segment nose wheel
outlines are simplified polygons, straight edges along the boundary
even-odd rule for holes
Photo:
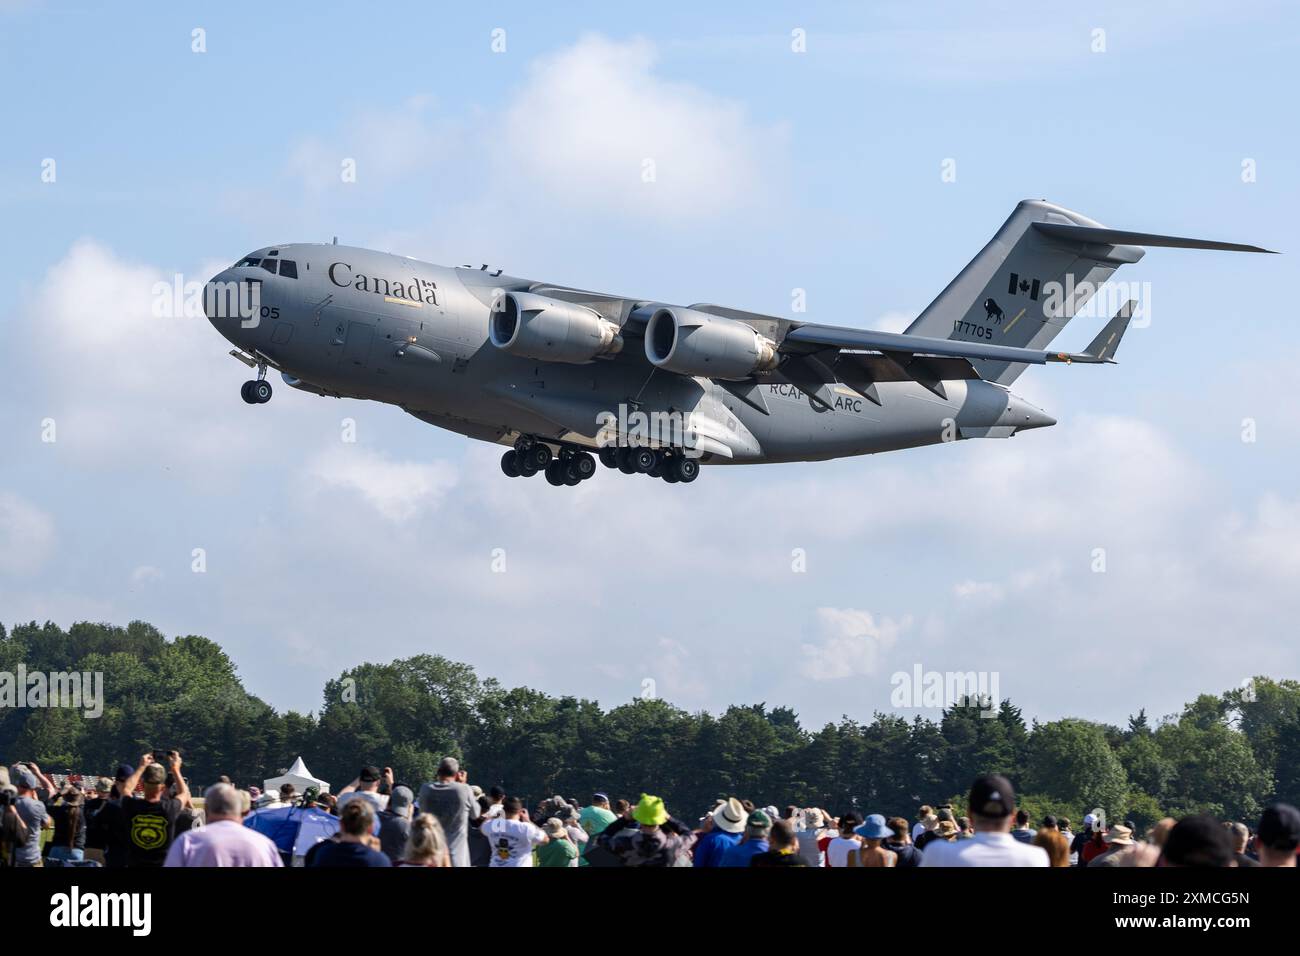
[[[241,388],[241,396],[247,404],[263,404],[269,401],[272,395],[272,388],[269,382],[263,379],[246,381]]]
[[[246,357],[237,352],[231,353],[250,366],[256,364],[257,372],[257,378],[244,383],[241,387],[241,397],[247,404],[264,404],[269,401],[272,395],[272,385],[265,379],[267,368],[267,363],[259,357],[256,361],[252,358]]]

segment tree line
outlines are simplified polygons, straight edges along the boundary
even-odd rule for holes
[[[1176,714],[1152,721],[1141,709],[1123,727],[1074,718],[1027,723],[1011,700],[1002,700],[994,717],[981,716],[979,705],[949,707],[934,719],[876,712],[868,721],[847,717],[816,729],[803,727],[794,709],[763,703],[731,706],[721,713],[688,712],[665,701],[636,699],[605,710],[595,701],[504,686],[464,665],[428,653],[383,664],[361,663],[326,683],[319,713],[281,712],[244,689],[233,661],[215,642],[194,634],[169,640],[150,624],[75,624],[68,629],[34,622],[0,629],[0,673],[80,671],[104,673],[104,713],[93,719],[72,708],[0,707],[0,760],[34,759],[48,772],[102,774],[152,748],[178,748],[193,784],[202,785],[225,773],[243,787],[282,772],[297,754],[336,789],[352,779],[363,762],[392,767],[398,780],[417,786],[430,778],[443,754],[460,758],[475,784],[496,785],[534,801],[556,793],[583,799],[596,790],[634,799],[643,791],[658,794],[683,819],[700,815],[720,796],[737,795],[760,802],[911,815],[920,803],[960,802],[975,775],[995,771],[1009,776],[1034,819],[1048,812],[1078,820],[1095,806],[1144,826],[1163,816],[1202,811],[1252,822],[1271,798],[1300,805],[1300,681],[1262,678],[1218,695],[1202,694]]]

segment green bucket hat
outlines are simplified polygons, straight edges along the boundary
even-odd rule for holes
[[[669,817],[661,798],[643,793],[633,812],[633,817],[639,824],[657,826],[667,821]]]

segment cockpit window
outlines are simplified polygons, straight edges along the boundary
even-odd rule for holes
[[[253,257],[247,257],[237,263],[236,267],[251,266],[255,267],[259,265],[261,261],[259,258]]]
[[[272,274],[276,274],[276,267],[278,260],[269,258],[262,260],[261,267]]]
[[[296,279],[298,276],[295,260],[282,260],[280,262],[280,270],[279,274],[283,277]]]

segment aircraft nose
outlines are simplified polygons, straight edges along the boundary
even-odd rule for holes
[[[229,308],[233,298],[237,303],[237,298],[230,293],[237,288],[233,276],[233,270],[227,269],[218,273],[208,280],[204,287],[203,306],[204,312],[209,321],[220,328],[220,324],[224,319],[237,317]]]

